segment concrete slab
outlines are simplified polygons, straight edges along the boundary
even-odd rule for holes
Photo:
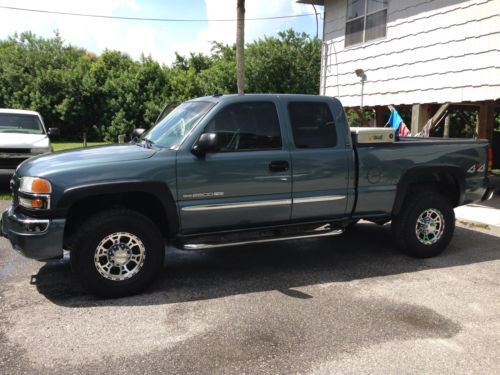
[[[500,228],[500,197],[497,196],[490,201],[484,202],[480,204],[472,204],[464,206],[458,207],[455,210],[456,220],[486,225]]]

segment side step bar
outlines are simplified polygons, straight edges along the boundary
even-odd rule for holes
[[[176,244],[180,249],[187,250],[199,250],[235,246],[263,243],[291,240],[334,236],[344,233],[344,229],[332,228],[328,225],[325,225],[310,231],[281,234],[277,234],[273,236],[265,237],[267,236],[257,235],[262,232],[253,233],[253,238],[251,233],[242,235],[239,239],[233,235],[228,237],[220,236],[195,238]]]

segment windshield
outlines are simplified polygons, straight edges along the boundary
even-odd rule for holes
[[[44,132],[38,116],[32,115],[22,114],[18,114],[0,113],[0,132],[15,133],[40,134],[44,134]]]
[[[197,101],[193,102],[184,102],[175,108],[154,127],[141,138],[151,142],[156,145],[161,147],[172,148],[181,144],[181,143],[185,137],[199,120],[213,107],[214,103],[210,102]]]

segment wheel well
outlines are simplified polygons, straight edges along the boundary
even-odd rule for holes
[[[439,193],[448,199],[450,203],[453,207],[457,207],[461,202],[463,198],[463,194],[462,190],[463,184],[455,174],[444,171],[428,171],[430,172],[419,173],[412,176],[398,186],[398,194],[394,205],[393,214],[397,214],[406,200],[414,194],[427,191]]]
[[[71,250],[73,241],[78,229],[87,218],[105,210],[115,208],[125,208],[136,211],[150,218],[157,226],[164,237],[168,238],[169,234],[169,230],[167,217],[161,201],[152,194],[139,192],[127,193],[108,194],[86,197],[74,203],[70,208],[66,216],[66,222],[64,234],[64,242],[65,248]]]

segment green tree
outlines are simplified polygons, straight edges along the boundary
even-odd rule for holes
[[[57,33],[52,38],[41,38],[29,32],[14,35],[0,42],[0,107],[30,109],[40,112],[48,126],[61,128],[61,139],[72,140],[81,140],[83,131],[87,133],[89,140],[116,141],[119,134],[128,134],[136,127],[150,128],[164,104],[173,101],[180,101],[215,93],[231,94],[237,92],[236,73],[236,47],[213,41],[211,54],[192,53],[187,56],[178,55],[171,66],[162,66],[146,55],[136,60],[121,52],[105,50],[100,56],[65,43]],[[319,40],[310,38],[305,34],[288,30],[275,37],[268,37],[248,44],[245,51],[246,69],[246,92],[318,93],[319,89],[320,53],[321,44]]]
[[[290,29],[283,32],[279,32],[277,37],[266,37],[247,45],[246,60],[246,70],[247,92],[266,93],[296,93],[319,94],[319,86],[321,55],[321,41],[317,39],[311,39],[306,33],[297,33]]]

